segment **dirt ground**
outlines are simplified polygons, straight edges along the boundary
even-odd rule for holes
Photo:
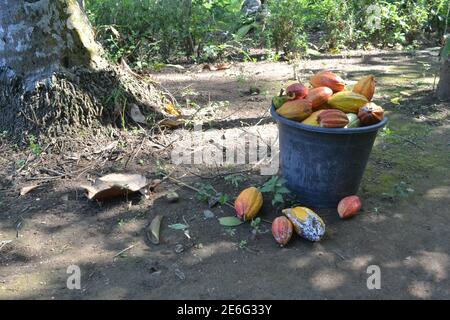
[[[448,104],[439,103],[433,97],[432,90],[437,62],[436,49],[414,52],[352,52],[297,61],[295,69],[302,80],[306,81],[313,71],[330,67],[352,83],[362,75],[371,73],[377,76],[378,89],[375,100],[385,107],[389,120],[388,129],[379,133],[359,193],[363,202],[362,214],[343,222],[334,210],[316,210],[326,223],[328,232],[322,242],[312,243],[297,237],[284,248],[277,246],[272,237],[269,224],[263,221],[256,236],[249,224],[228,228],[221,226],[216,218],[235,214],[230,207],[217,205],[211,209],[190,189],[166,179],[149,198],[118,199],[101,204],[87,200],[80,186],[97,176],[112,172],[136,172],[155,179],[162,170],[197,189],[209,184],[232,199],[244,188],[251,185],[260,186],[270,178],[248,165],[216,167],[177,165],[171,164],[170,149],[177,139],[174,133],[166,132],[157,140],[150,140],[140,131],[129,131],[117,134],[109,140],[92,139],[80,149],[60,141],[43,146],[39,157],[33,154],[34,147],[18,148],[2,139],[0,145],[0,299],[360,299],[450,299],[450,174]],[[229,70],[203,72],[199,66],[188,66],[182,70],[169,67],[151,76],[175,94],[186,113],[193,113],[196,106],[204,107],[200,113],[206,127],[222,130],[239,130],[254,126],[265,126],[275,132],[276,127],[267,110],[272,96],[277,93],[284,83],[294,77],[294,65],[284,62],[235,63]],[[145,237],[147,225],[158,214],[163,216],[160,245],[150,244]],[[78,265],[81,271],[81,290],[69,290],[66,284],[69,265]],[[369,290],[367,267],[377,265],[381,272],[381,289]],[[270,221],[280,214],[281,207],[271,207],[271,194],[266,194],[261,217]],[[238,171],[244,178],[236,188],[224,178]],[[178,203],[169,203],[164,195],[174,189],[180,196]],[[189,238],[182,231],[169,228],[175,222],[189,225]],[[20,188],[39,182],[39,188],[19,197]],[[206,218],[203,211],[210,209],[215,217]],[[81,134],[72,141],[87,141]]]

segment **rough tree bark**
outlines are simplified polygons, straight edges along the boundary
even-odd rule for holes
[[[155,111],[162,106],[164,95],[150,83],[144,83],[118,67],[109,65],[102,57],[102,48],[95,41],[91,26],[81,7],[83,0],[0,0],[0,132],[5,131],[13,135],[21,135],[31,131],[39,134],[54,135],[82,127],[99,127],[107,121],[114,121],[114,114],[120,113],[123,119],[128,104],[132,103]]]

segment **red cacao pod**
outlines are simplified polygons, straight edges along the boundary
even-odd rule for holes
[[[346,126],[349,122],[347,115],[343,112],[339,110],[335,109],[328,109],[330,110],[325,110],[321,113],[318,116],[318,121],[321,127],[330,128],[342,128]]]
[[[339,216],[343,219],[351,218],[357,214],[361,208],[361,202],[359,197],[355,195],[351,196],[349,196],[342,199],[339,203],[337,209]]]
[[[290,240],[292,236],[293,232],[293,226],[290,220],[284,216],[280,216],[275,219],[272,224],[272,233],[276,242],[280,244],[282,246],[286,245]]]
[[[301,83],[294,83],[287,87],[286,91],[286,95],[290,97],[292,99],[304,99],[308,94],[308,88],[304,85]]]
[[[384,118],[384,112],[383,108],[379,106],[374,103],[369,103],[359,109],[358,113],[358,117],[360,120],[362,126],[366,126],[375,124],[383,120]]]
[[[311,102],[313,111],[316,111],[322,108],[328,101],[332,96],[333,94],[333,90],[327,87],[320,87],[310,90],[306,98],[306,100],[310,101]]]
[[[322,87],[327,87],[333,90],[333,92],[340,92],[345,90],[345,82],[343,79],[332,72],[327,70],[318,73],[313,76],[310,80],[311,85],[315,88]]]

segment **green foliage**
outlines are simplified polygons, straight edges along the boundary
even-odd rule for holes
[[[279,203],[284,203],[284,199],[282,195],[290,193],[289,189],[288,189],[284,186],[286,182],[286,180],[277,176],[273,176],[270,180],[265,183],[260,189],[261,193],[271,193],[273,194],[272,203],[274,206]]]
[[[30,135],[28,138],[29,145],[30,149],[35,156],[39,156],[42,152],[42,150],[41,146],[37,143],[36,138],[34,135]]]
[[[279,60],[281,52],[285,54],[294,53],[306,54],[312,42],[323,50],[338,51],[345,48],[365,48],[369,46],[390,47],[397,45],[407,46],[412,49],[423,41],[439,44],[448,27],[448,13],[450,0],[290,0],[266,1],[265,7],[256,15],[246,16],[241,9],[243,0],[87,0],[86,5],[88,15],[95,27],[97,37],[103,44],[110,59],[117,62],[124,57],[133,68],[158,68],[162,62],[205,61],[213,61],[226,59],[253,60],[248,53],[250,48],[266,47],[267,51],[266,59]],[[378,21],[376,25],[368,22]],[[368,10],[375,6],[376,10]]]
[[[240,183],[244,181],[245,179],[245,177],[243,175],[239,174],[230,174],[232,175],[225,176],[224,180],[228,183],[229,183],[235,187],[238,188]]]

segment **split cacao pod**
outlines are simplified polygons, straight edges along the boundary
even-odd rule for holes
[[[277,217],[272,223],[272,233],[276,242],[282,246],[286,245],[290,240],[292,236],[293,232],[293,226],[291,222],[287,217],[281,216],[282,217]]]
[[[383,120],[384,118],[384,112],[383,108],[371,102],[360,108],[358,113],[358,117],[361,123],[361,125],[366,126],[375,124]]]
[[[313,111],[317,111],[323,107],[325,103],[327,103],[333,94],[333,90],[327,87],[319,87],[310,90],[306,99],[307,100],[311,102]]]
[[[323,112],[318,115],[318,121],[321,127],[328,128],[344,128],[349,122],[347,115],[343,112],[339,110],[335,109],[329,109],[327,110],[323,110]]]
[[[360,108],[368,103],[369,103],[368,99],[364,96],[360,94],[349,91],[344,91],[335,94],[329,99],[328,104],[334,108],[342,111],[346,113],[358,113],[359,109]]]
[[[375,91],[375,79],[373,75],[369,75],[359,80],[354,87],[352,91],[356,93],[360,94],[364,96],[370,101],[371,101],[374,95]]]
[[[318,73],[311,77],[310,81],[311,85],[315,88],[322,87],[327,87],[333,90],[333,92],[340,92],[344,90],[345,90],[345,82],[343,79],[332,72],[327,70],[325,70]]]
[[[282,210],[283,214],[291,221],[297,234],[306,239],[312,241],[318,241],[324,236],[325,232],[325,224],[323,221],[315,212],[308,208],[304,207],[296,207]]]
[[[234,205],[237,217],[244,221],[251,220],[256,217],[261,208],[263,204],[263,197],[261,192],[257,188],[253,187],[249,187],[241,192],[235,201]]]
[[[305,98],[308,94],[308,88],[304,85],[301,83],[294,83],[287,87],[286,91],[286,95],[292,99],[301,99]]]
[[[305,119],[312,114],[312,107],[311,102],[304,99],[299,99],[295,100],[290,100],[285,103],[278,109],[276,111],[278,114],[288,119],[299,121],[301,121]]]
[[[337,209],[339,216],[343,219],[351,218],[357,214],[361,208],[361,202],[359,197],[355,195],[351,196],[349,196],[342,199],[339,203]]]
[[[323,112],[327,110],[319,110],[314,112],[309,116],[309,117],[302,121],[302,124],[304,124],[312,126],[320,126],[320,124],[318,120],[318,116]]]

